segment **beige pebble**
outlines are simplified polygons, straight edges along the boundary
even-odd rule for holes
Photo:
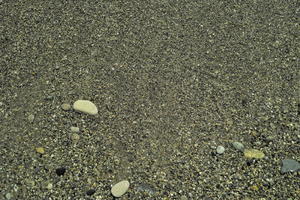
[[[111,188],[111,192],[114,197],[120,197],[126,193],[128,191],[130,183],[128,182],[130,181],[124,180],[120,182],[119,182],[116,184]]]
[[[258,150],[254,149],[245,149],[244,152],[244,156],[248,158],[255,158],[260,159],[264,157],[265,155],[264,153]]]
[[[98,112],[98,110],[95,104],[90,101],[86,100],[78,100],[73,104],[73,108],[77,111],[92,115],[96,115]]]
[[[65,103],[61,105],[61,108],[66,111],[70,110],[71,109],[71,105],[66,103]]]
[[[79,134],[75,133],[74,132],[71,136],[71,139],[73,143],[77,143],[78,142],[80,138]]]
[[[78,133],[79,133],[79,128],[77,127],[73,127],[73,126],[69,129],[71,129],[71,132]]]
[[[42,147],[37,147],[36,150],[37,153],[44,154],[45,152],[44,148]]]

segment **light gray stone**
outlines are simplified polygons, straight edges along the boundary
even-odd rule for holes
[[[286,159],[282,160],[282,166],[281,171],[282,173],[293,172],[300,170],[300,163],[295,160],[289,159]]]
[[[235,149],[241,151],[245,150],[244,149],[244,145],[242,143],[238,142],[233,142],[232,144]]]

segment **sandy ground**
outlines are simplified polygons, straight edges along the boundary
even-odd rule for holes
[[[1,0],[0,5],[0,153],[1,157],[0,174],[0,199],[113,199],[110,190],[112,185],[122,180],[130,181],[130,189],[119,199],[246,199],[288,199],[293,200],[300,199],[300,172],[280,174],[281,160],[287,158],[300,161],[300,148],[299,117],[300,113],[299,88],[299,22],[296,17],[299,12],[299,4],[296,0],[286,1],[216,1],[155,1],[71,1],[67,3],[56,1],[16,1]],[[66,111],[61,108],[62,103],[72,103],[78,99],[90,100],[97,105],[100,114],[93,116],[77,113],[72,110]],[[254,148],[264,152],[265,157],[261,159],[248,159],[230,144],[237,140],[249,148]],[[79,127],[79,138],[75,143],[70,130],[72,126]],[[220,145],[225,146],[225,152],[221,155],[216,154],[215,148]],[[37,151],[38,146],[46,152]]]

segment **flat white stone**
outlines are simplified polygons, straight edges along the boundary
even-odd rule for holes
[[[128,191],[130,183],[128,182],[130,181],[124,180],[116,184],[111,188],[111,192],[114,197],[120,197],[126,193]]]
[[[98,110],[95,104],[90,101],[86,100],[77,100],[73,105],[74,110],[88,114],[92,115],[96,115],[98,112]]]

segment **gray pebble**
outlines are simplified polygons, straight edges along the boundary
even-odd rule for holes
[[[293,172],[298,171],[300,168],[300,163],[294,160],[290,159],[285,159],[283,160],[282,161],[282,166],[281,171],[282,173]]]
[[[244,145],[242,143],[238,142],[233,142],[232,144],[235,149],[241,151],[245,150],[244,149]]]

